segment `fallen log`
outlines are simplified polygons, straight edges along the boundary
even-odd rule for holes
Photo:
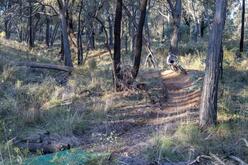
[[[68,72],[72,72],[73,68],[71,67],[58,65],[52,64],[41,63],[33,62],[16,62],[18,63],[13,63],[13,65],[18,66],[24,66],[34,68],[39,68],[50,69],[62,71]]]
[[[30,153],[35,153],[39,151],[40,151],[44,154],[56,153],[54,152],[56,152],[65,150],[70,149],[70,144],[59,143],[45,142],[43,143],[23,143],[18,145],[18,147],[22,148],[23,149],[28,149]]]
[[[66,150],[79,145],[79,143],[78,139],[73,136],[69,137],[64,137],[57,134],[56,133],[52,134],[48,131],[39,130],[39,131],[30,135],[27,135],[27,137],[18,138],[13,141],[13,144],[19,148],[23,149],[27,149],[32,153],[37,153],[38,151],[42,151],[43,154],[47,154],[56,152]]]

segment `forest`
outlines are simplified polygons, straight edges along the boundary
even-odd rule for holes
[[[248,17],[246,13],[248,6],[247,0],[0,0],[0,165],[144,165],[248,165],[248,26]]]

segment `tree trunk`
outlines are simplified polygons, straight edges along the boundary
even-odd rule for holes
[[[134,56],[134,63],[132,73],[133,79],[135,79],[137,77],[140,65],[141,59],[142,48],[143,34],[144,25],[146,17],[146,13],[147,1],[149,0],[142,0],[140,5],[142,6],[140,7],[141,13],[140,18],[137,31],[135,47]]]
[[[58,30],[60,26],[59,23],[56,23],[56,24],[53,30],[52,36],[50,40],[50,45],[53,46],[55,40],[57,35]]]
[[[78,58],[78,65],[81,65],[83,62],[83,54],[82,39],[82,35],[81,31],[82,33],[81,24],[81,14],[83,5],[81,2],[78,18],[78,31],[77,38],[77,42],[78,52],[77,50]]]
[[[200,110],[200,126],[204,128],[210,126],[215,125],[217,122],[217,95],[218,91],[219,73],[219,67],[221,56],[221,47],[223,32],[224,25],[226,12],[227,0],[216,0],[216,8],[214,20],[212,27],[210,31],[209,41],[208,52],[207,61],[206,65],[204,81],[203,85],[201,101]]]
[[[121,64],[121,30],[122,12],[122,0],[117,0],[116,13],[115,17],[114,32],[114,62],[113,60],[114,66],[114,73],[115,79],[122,79],[121,74],[120,76]],[[113,81],[115,81],[116,89],[118,88],[118,83],[117,85],[116,80]]]
[[[129,25],[128,23],[129,27],[128,26],[129,30],[129,50],[132,54],[133,52],[133,40],[134,32],[134,28],[132,24],[132,19],[133,18],[129,17]]]
[[[22,10],[23,6],[23,4],[22,0],[20,0],[19,3],[19,7],[20,7],[19,11],[20,17],[20,22],[24,21],[23,20],[22,16],[23,12],[23,8]],[[19,36],[19,42],[22,42],[23,40],[23,24],[20,25],[19,33],[18,38]]]
[[[4,21],[4,25],[5,37],[6,39],[10,39],[11,33],[11,22],[9,16],[5,16]],[[6,4],[7,2],[7,10],[11,8],[11,1],[7,1]]]
[[[109,32],[109,45],[112,49],[113,45],[113,29],[112,22],[110,14],[109,14],[108,18]]]
[[[60,45],[60,54],[59,52],[60,56],[60,60],[63,61],[64,61],[64,49],[63,36],[62,32],[61,31],[60,40],[61,44]]]
[[[36,17],[35,17],[37,20],[33,28],[33,41],[37,40],[36,39],[37,32],[39,31],[39,27],[41,32],[42,30],[42,24],[40,24],[41,18],[40,20],[40,16],[38,13]]]
[[[197,42],[199,34],[199,26],[200,26],[198,22],[199,21],[195,22],[195,23],[192,28],[191,37],[191,38],[193,42]]]
[[[66,0],[57,0],[59,5],[59,14],[61,21],[61,28],[63,39],[63,44],[64,58],[65,66],[69,66],[72,67],[73,65],[71,57],[71,53],[69,39],[69,35],[67,29],[68,29],[67,26],[68,26],[67,23],[66,16],[65,16],[67,5],[65,1]]]
[[[29,48],[35,47],[34,46],[34,37],[33,34],[34,36],[33,27],[33,15],[32,17],[33,11],[33,6],[31,0],[29,0],[29,20],[28,18],[29,22],[28,20],[29,34]]]
[[[22,42],[23,40],[23,29],[22,25],[21,25],[19,33],[19,42]]]
[[[220,73],[220,78],[223,79],[223,62],[224,54],[223,43],[221,43],[220,57],[220,64],[219,65],[220,69],[219,67]]]
[[[244,48],[244,31],[245,17],[245,0],[243,0],[242,9],[242,20],[241,25],[242,23],[241,27],[241,31],[240,46],[240,52],[243,52]]]
[[[10,39],[10,24],[11,24],[9,20],[7,19],[9,18],[5,18],[4,22],[5,36],[6,39]]]
[[[91,31],[89,35],[90,47],[90,49],[94,50],[95,48],[95,30],[93,29],[91,29]],[[93,22],[91,27],[93,28]]]
[[[67,27],[69,29],[67,29],[69,37],[69,41],[71,50],[72,50],[76,53],[78,51],[77,46],[77,37],[74,33],[74,29],[73,18],[73,14],[71,10],[69,12],[68,8],[66,11],[66,15]],[[72,2],[74,2],[73,0]]]
[[[160,38],[162,44],[163,41],[164,43],[165,35],[165,21],[163,20],[162,28],[161,39]]]
[[[128,35],[126,31],[125,33],[127,34],[124,35],[125,43],[125,54],[128,54]]]
[[[50,20],[49,16],[46,16],[46,44],[48,48],[50,45],[50,38],[51,34],[50,29]]]
[[[204,32],[205,26],[204,28],[204,23],[201,22],[200,33],[200,37],[203,38],[204,36]]]
[[[172,18],[173,32],[171,38],[170,46],[169,51],[169,53],[176,55],[178,55],[179,51],[178,50],[179,31],[180,26],[181,18],[182,5],[181,0],[176,0],[175,8],[173,5],[171,1],[172,0],[167,0],[167,1],[169,4],[170,8],[172,12]]]

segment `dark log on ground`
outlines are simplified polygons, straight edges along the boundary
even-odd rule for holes
[[[38,130],[38,131],[31,134],[32,135],[27,135],[27,137],[18,138],[13,141],[14,145],[20,148],[24,149],[28,149],[30,152],[35,153],[39,151],[42,151],[43,154],[53,153],[56,152],[69,149],[72,147],[78,146],[79,144],[79,140],[75,137],[74,136],[68,137],[64,137],[57,134],[50,134],[50,132],[41,130]]]
[[[28,149],[30,152],[35,153],[39,151],[42,151],[43,154],[55,153],[56,152],[65,150],[70,149],[70,145],[69,144],[57,143],[49,143],[51,142],[43,143],[30,143],[26,142],[28,143],[23,143],[18,145],[18,147],[25,149]]]
[[[72,72],[73,68],[71,67],[58,65],[52,64],[41,63],[33,62],[19,62],[17,63],[13,63],[13,65],[18,66],[24,66],[33,68],[37,68],[50,69],[55,70],[68,72]]]

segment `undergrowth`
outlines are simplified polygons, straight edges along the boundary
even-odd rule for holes
[[[109,57],[99,57],[89,60],[84,66],[76,67],[74,73],[68,77],[65,73],[53,71],[34,69],[23,67],[16,67],[10,64],[17,61],[22,61],[32,60],[40,62],[47,62],[51,59],[54,63],[58,63],[58,57],[54,57],[58,50],[49,50],[35,49],[30,52],[26,46],[11,41],[8,47],[6,43],[0,46],[0,160],[0,164],[13,164],[15,161],[21,164],[23,160],[31,155],[27,150],[23,150],[14,146],[13,142],[15,139],[29,135],[40,129],[44,130],[64,136],[80,136],[91,130],[95,123],[100,123],[108,119],[112,112],[125,105],[134,106],[138,104],[147,102],[147,99],[138,92],[135,95],[124,97],[112,94],[111,61]],[[220,82],[218,110],[218,119],[219,123],[216,127],[203,131],[199,128],[197,124],[190,121],[181,124],[172,135],[160,134],[154,136],[154,144],[143,153],[149,161],[154,162],[190,162],[200,155],[214,155],[227,163],[229,156],[235,156],[240,158],[245,161],[248,161],[248,147],[245,146],[244,139],[248,139],[247,123],[248,111],[248,71],[248,59],[244,56],[242,60],[235,59],[234,52],[230,50],[225,50],[224,59],[224,75]],[[181,64],[187,69],[203,72],[206,55],[206,45],[202,43],[193,46],[193,44],[184,45],[180,45],[182,49],[180,60]],[[168,50],[160,47],[157,51],[157,56],[159,60],[159,69],[164,68],[165,57]],[[119,141],[112,132],[102,135],[98,135],[104,138],[101,142],[110,141],[114,143]],[[201,86],[202,81],[198,74],[193,77],[196,89]],[[125,119],[120,115],[116,115],[111,118],[112,120],[117,119]],[[89,163],[102,163],[103,159],[96,159]],[[157,83],[157,79],[149,80],[149,84]],[[147,70],[147,68],[142,67],[141,73]]]
[[[29,61],[46,62],[59,63],[57,57],[53,58],[57,51],[52,49],[44,50],[41,46],[30,51],[25,45],[12,41],[1,40],[0,51],[0,164],[21,164],[22,160],[32,155],[31,153],[15,146],[14,143],[15,139],[26,138],[34,134],[38,131],[43,130],[62,136],[80,136],[86,132],[94,119],[99,122],[103,120],[106,116],[106,112],[104,112],[105,100],[101,98],[104,93],[112,89],[111,78],[111,73],[109,69],[110,63],[106,62],[107,60],[96,59],[90,60],[88,64],[75,68],[75,72],[70,76],[66,73],[56,71],[15,66],[11,64],[21,61]],[[96,65],[105,66],[100,68]]]
[[[248,147],[247,145],[248,133],[247,129],[248,125],[248,86],[247,57],[245,56],[238,61],[235,57],[235,52],[225,50],[224,57],[224,70],[223,77],[220,81],[219,87],[218,118],[218,126],[210,128],[206,130],[201,130],[196,123],[189,122],[183,123],[178,127],[173,135],[165,135],[163,134],[155,135],[154,140],[154,145],[146,150],[145,155],[146,153],[148,159],[153,162],[186,162],[190,163],[199,156],[205,155],[209,156],[212,160],[208,160],[200,159],[200,164],[206,161],[212,164],[223,162],[227,164],[235,164],[234,160],[229,157],[234,156],[248,163]],[[182,57],[183,64],[190,64],[190,69],[204,70],[204,66],[202,62],[206,56],[203,56],[198,54],[193,57],[189,56]]]

